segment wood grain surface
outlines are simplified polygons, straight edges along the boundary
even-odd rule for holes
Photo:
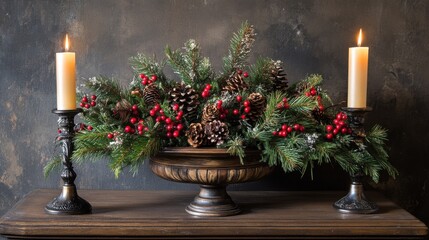
[[[12,238],[92,239],[188,239],[192,238],[233,239],[248,238],[263,239],[331,239],[335,238],[364,239],[388,239],[423,238],[428,232],[427,227],[413,216],[382,196],[374,193],[368,195],[379,204],[381,210],[378,214],[364,215],[349,215],[339,213],[332,208],[332,203],[346,193],[332,192],[263,192],[259,191],[245,192],[229,192],[244,211],[242,215],[218,218],[208,218],[194,217],[186,213],[184,209],[194,196],[195,192],[179,191],[129,191],[107,190],[79,190],[80,195],[89,201],[93,207],[93,214],[64,216],[49,215],[44,212],[44,207],[48,201],[58,194],[59,190],[41,189],[30,193],[5,215],[0,219],[0,234]]]

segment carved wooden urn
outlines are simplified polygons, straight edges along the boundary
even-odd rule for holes
[[[246,155],[243,164],[241,164],[239,158],[231,155],[225,149],[209,148],[173,147],[175,148],[166,148],[150,159],[151,170],[160,177],[171,181],[200,184],[200,192],[185,210],[190,214],[200,216],[224,216],[235,215],[241,212],[238,206],[234,203],[226,191],[226,187],[228,184],[249,182],[258,180],[270,174],[272,170],[267,164],[260,162],[261,156],[261,152],[256,150],[245,150]]]

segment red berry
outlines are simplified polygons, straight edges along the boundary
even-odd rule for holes
[[[275,136],[278,134],[277,131],[273,131],[272,133],[274,137]]]
[[[284,107],[286,109],[290,108],[290,106],[287,102],[286,104],[285,102]]]
[[[95,101],[91,101],[90,105],[93,107],[96,106],[96,102]]]
[[[338,121],[338,125],[343,126],[345,125],[345,122],[341,120],[342,121]]]
[[[87,96],[84,96],[81,101],[85,103],[89,102],[88,101],[88,100]]]
[[[166,131],[172,131],[173,129],[173,125],[167,125],[166,129],[168,130]]]
[[[171,132],[167,132],[166,135],[169,139],[170,138],[172,137],[172,133]]]
[[[250,102],[247,100],[246,101],[245,100],[243,104],[245,107],[249,107],[250,106]]]
[[[80,107],[84,107],[85,105],[86,104],[82,102],[78,105],[80,105]]]
[[[352,129],[350,128],[348,128],[348,134],[352,134]]]
[[[298,124],[294,124],[293,128],[294,128],[295,131],[299,131],[300,129],[300,125]]]
[[[97,98],[97,96],[96,95],[92,95],[91,98],[91,100],[95,101]]]
[[[154,83],[157,79],[157,76],[156,75],[153,75],[152,74],[151,79]]]
[[[141,81],[142,85],[147,85],[148,84],[148,80],[145,78]]]
[[[237,102],[241,102],[242,100],[242,96],[239,95],[237,96],[236,97]]]
[[[222,106],[223,102],[222,100],[218,100],[217,103],[218,108],[220,106]]]
[[[333,139],[333,134],[332,133],[328,133],[327,135],[326,133],[326,138],[329,140]]]
[[[110,133],[106,136],[110,139],[113,139],[114,135],[111,133]]]
[[[161,115],[163,116],[160,116],[162,121],[165,121],[166,117],[167,116]]]
[[[237,72],[240,76],[243,72],[243,71],[239,69],[238,71],[237,69]]]
[[[161,116],[156,117],[156,120],[154,121],[158,122],[162,122],[162,120]]]
[[[140,135],[143,135],[144,132],[142,131],[138,131],[139,136]]]
[[[179,111],[178,114],[178,116],[182,117],[184,114],[184,112],[183,111]]]
[[[227,118],[226,117],[226,116],[223,112],[221,115],[220,113],[220,118],[223,119]]]
[[[138,132],[143,131],[144,127],[142,124],[139,124],[137,127],[137,130],[140,131]]]
[[[126,133],[130,133],[131,131],[131,127],[130,126],[126,126],[124,129],[125,134]]]
[[[135,103],[132,107],[133,112],[134,111],[138,110],[138,107]]]
[[[173,136],[176,138],[179,137],[180,133],[177,129],[176,131],[173,132]]]
[[[310,93],[313,97],[314,96],[318,93],[317,92],[313,87],[310,91]]]
[[[285,124],[284,123],[281,127],[282,130],[285,131],[286,131],[288,126]]]
[[[160,111],[159,109],[159,113],[162,115],[164,115],[164,112],[162,108]]]
[[[238,109],[234,109],[233,112],[234,115],[238,115],[239,114],[239,110]]]
[[[305,127],[301,125],[300,127],[300,131],[303,132],[305,131]]]
[[[337,121],[338,120],[341,120],[342,118],[342,113],[338,113],[336,116]]]
[[[179,109],[179,104],[174,104],[172,109],[174,110],[172,111],[178,111]]]
[[[201,94],[201,95],[203,98],[207,98],[209,96],[209,92],[206,90],[204,90]]]
[[[177,130],[181,131],[183,128],[183,124],[179,123],[177,126]]]
[[[340,130],[336,128],[333,130],[333,134],[336,135],[337,135],[339,131]]]
[[[171,118],[166,118],[165,121],[166,124],[171,124],[172,122]]]
[[[240,116],[242,120],[245,120],[246,118],[246,114],[245,116],[244,114]]]
[[[58,130],[57,132],[59,133],[59,134],[63,132],[59,129]]]
[[[283,98],[282,100],[284,103],[288,102],[287,98]]]
[[[334,119],[333,122],[335,125],[338,125],[339,120],[338,119]]]
[[[346,134],[348,132],[347,128],[342,128],[341,131],[342,134]]]
[[[208,85],[207,83],[205,89],[210,90],[212,88],[211,84],[208,83]]]
[[[326,130],[328,133],[332,131],[333,130],[333,126],[331,125],[327,125],[326,128]]]
[[[324,106],[323,105],[319,105],[318,107],[320,111],[324,111]]]
[[[137,121],[137,118],[134,117],[130,119],[130,123],[133,124],[137,123],[138,119]]]
[[[134,134],[135,133],[135,129],[133,128],[131,128],[130,133],[130,134]]]
[[[144,131],[149,131],[148,127],[144,127]]]
[[[309,97],[311,96],[310,92],[306,92],[305,94],[308,98]]]
[[[86,103],[85,106],[86,109],[89,109],[90,108],[90,104]]]
[[[244,78],[250,77],[249,76],[248,72],[244,72],[243,75]]]
[[[182,117],[179,115],[174,118],[178,121],[180,121]]]
[[[292,127],[288,127],[287,130],[288,133],[290,133],[294,130],[293,129]]]
[[[155,116],[156,115],[156,111],[152,109],[152,111],[151,109],[149,113],[150,115],[151,116]]]
[[[347,120],[347,118],[348,118],[346,114],[343,114],[342,116],[342,120]]]
[[[245,113],[249,113],[251,110],[251,108],[249,107],[245,107],[245,110],[244,108]]]
[[[281,109],[285,106],[281,103],[278,103],[277,105],[277,109]]]
[[[156,104],[153,109],[157,112],[158,111],[161,109],[160,105],[158,104]]]
[[[143,79],[147,76],[146,75],[142,73],[139,75],[141,79]]]

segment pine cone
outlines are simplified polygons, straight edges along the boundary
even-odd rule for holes
[[[256,122],[259,118],[264,112],[266,107],[266,99],[262,94],[258,93],[253,93],[249,95],[247,99],[250,103],[250,107],[251,109],[249,113],[248,114],[248,118],[249,118],[251,122]]]
[[[206,124],[215,120],[219,119],[220,114],[220,110],[217,108],[216,104],[210,104],[205,106],[202,113],[202,117],[201,122],[204,124]]]
[[[230,78],[226,80],[226,84],[223,88],[223,91],[234,92],[239,92],[247,89],[248,88],[248,84],[244,81],[244,77],[240,74],[237,72],[230,77]]]
[[[146,86],[143,91],[143,99],[146,105],[149,106],[153,106],[160,101],[160,94],[156,85],[152,83],[152,84]]]
[[[204,143],[206,138],[204,131],[204,125],[200,123],[191,123],[185,135],[188,137],[188,143],[193,147],[198,147],[205,144]]]
[[[224,142],[228,137],[229,133],[228,126],[224,123],[218,120],[215,120],[205,125],[204,132],[208,141],[208,144],[213,144],[220,145],[224,143]]]
[[[143,92],[140,88],[136,87],[135,89],[131,91],[131,95],[133,95],[141,98],[143,96]]]
[[[284,70],[282,66],[281,67],[282,62],[280,61],[273,61],[272,64],[270,80],[274,91],[279,90],[283,92],[284,92],[287,90],[288,86],[288,80],[286,77],[286,73],[284,73]]]
[[[172,107],[175,103],[179,105],[179,109],[183,111],[184,115],[184,117],[187,117],[190,121],[196,117],[197,109],[200,103],[198,102],[199,94],[189,85],[185,85],[184,83],[180,83],[179,85],[175,87],[169,92],[170,100],[170,104]]]
[[[127,122],[131,114],[131,109],[132,105],[126,100],[125,99],[121,99],[115,106],[112,110],[114,115],[119,118],[122,122]]]

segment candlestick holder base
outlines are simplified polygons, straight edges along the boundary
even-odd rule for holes
[[[65,215],[82,214],[92,213],[92,206],[85,200],[78,196],[76,187],[74,183],[77,176],[72,166],[71,159],[74,147],[73,143],[74,131],[74,117],[83,109],[69,110],[59,110],[55,109],[51,111],[59,116],[58,122],[59,130],[59,134],[57,138],[62,148],[62,162],[64,166],[63,172],[61,173],[61,177],[64,182],[61,194],[46,205],[45,211],[50,214],[61,214]]]
[[[348,213],[365,214],[377,212],[379,208],[376,203],[369,201],[365,196],[362,181],[364,174],[360,169],[357,173],[351,176],[351,183],[350,187],[349,192],[346,196],[335,202],[333,205],[334,208],[343,213]],[[372,108],[368,107],[364,108],[342,108],[342,110],[346,112],[349,120],[349,124],[352,131],[351,135],[355,143],[359,144],[363,144],[366,135],[365,134],[364,126],[365,116],[366,113],[372,111]],[[359,152],[359,149],[355,150]]]
[[[362,181],[362,174],[358,174],[351,177],[352,181],[350,185],[350,189],[348,194],[339,200],[334,203],[332,206],[340,212],[344,213],[365,214],[373,213],[379,210],[377,204],[368,200],[365,195],[363,186]]]

